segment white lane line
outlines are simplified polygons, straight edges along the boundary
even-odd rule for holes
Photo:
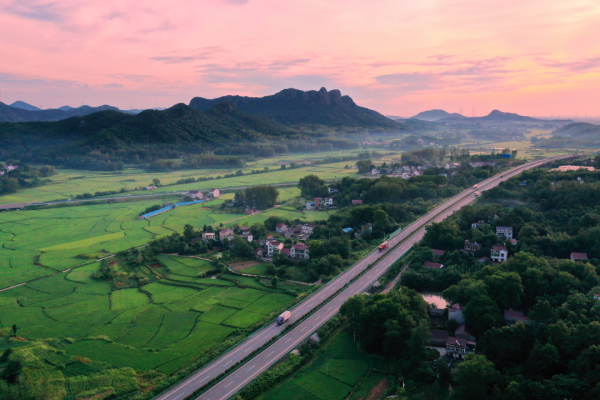
[[[229,383],[225,386],[225,388],[234,383],[233,381]]]
[[[246,371],[248,372],[252,370],[252,369],[256,367],[256,365],[253,366]]]
[[[266,356],[268,357],[275,352],[273,351]]]

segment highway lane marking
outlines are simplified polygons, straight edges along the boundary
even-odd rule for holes
[[[225,388],[234,383],[233,381],[231,382],[225,386]]]
[[[268,357],[275,352],[273,351],[266,356]]]
[[[255,365],[253,366],[246,371],[248,372],[257,366]]]
[[[410,236],[414,235],[415,241],[419,240],[418,236],[424,232],[422,224],[420,227],[416,229],[412,228],[411,230],[404,230],[405,236],[398,236],[398,239],[394,242],[401,242],[405,240]],[[460,206],[464,204],[470,203],[468,194],[461,199],[457,199],[457,201],[449,207],[456,207]],[[384,262],[378,266],[382,267],[384,268],[378,268],[373,270],[373,272],[377,271],[378,274],[382,269],[389,268],[389,264],[384,266]],[[443,211],[435,217],[432,217],[438,219],[441,217],[443,220],[443,216],[447,213],[448,209],[445,209],[446,213]],[[494,182],[498,180],[498,178],[490,179],[489,183],[485,181],[483,186],[487,186]],[[362,265],[357,265],[350,270],[353,271],[362,267]],[[512,173],[515,175],[521,172],[521,170],[517,170]],[[362,290],[371,284],[370,282],[363,286]],[[331,313],[330,313],[328,317],[332,315],[337,312],[337,310]],[[273,351],[266,357],[270,357],[275,351]],[[367,256],[369,258],[363,260],[367,260],[373,257],[372,253],[371,257]],[[337,300],[342,300],[340,296]],[[286,344],[291,338],[287,340],[285,342]],[[383,262],[387,256],[382,259]],[[340,279],[339,283],[342,284],[342,282]],[[331,287],[332,291],[335,286]],[[370,274],[369,278],[374,274]],[[319,317],[319,321],[323,320]],[[328,310],[332,308],[333,307],[329,307]],[[445,202],[440,205],[442,205],[447,202]],[[325,294],[321,294],[322,297]],[[353,294],[351,294],[347,297],[349,297]],[[305,338],[301,338],[302,341]],[[405,250],[402,248],[403,252]],[[423,218],[428,217],[424,216]],[[304,304],[308,305],[307,303]],[[314,316],[317,317],[317,315]]]

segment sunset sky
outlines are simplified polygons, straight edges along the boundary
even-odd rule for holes
[[[423,110],[441,108],[450,112],[483,115],[494,109],[536,116],[600,114],[600,2],[596,0],[506,0],[502,1],[470,0],[294,0],[145,0],[92,1],[78,0],[0,0],[0,88],[4,104],[22,100],[42,108],[108,104],[123,108],[167,107],[180,102],[188,103],[193,96],[211,98],[229,94],[264,96],[291,87],[304,90],[339,89],[360,104],[388,115],[408,116]]]

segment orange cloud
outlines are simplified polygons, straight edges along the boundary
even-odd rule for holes
[[[444,108],[452,112],[475,107],[479,115],[496,108],[525,114],[596,113],[593,94],[600,90],[600,43],[594,39],[600,35],[600,4],[594,0],[543,0],[488,2],[469,0],[427,0],[419,2],[404,0],[339,0],[321,1],[261,0],[145,1],[123,0],[117,3],[86,0],[0,0],[0,35],[8,40],[0,41],[0,85],[5,103],[20,100],[47,107],[84,102],[91,105],[109,104],[125,108],[162,107],[190,100],[193,96],[214,97],[228,94],[267,95],[288,87],[302,89],[337,88],[360,104],[388,114],[406,115],[426,109]]]

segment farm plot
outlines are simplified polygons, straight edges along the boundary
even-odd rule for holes
[[[245,310],[239,310],[230,317],[226,319],[221,323],[224,325],[239,328],[248,328],[250,327],[265,317],[266,315],[249,312]]]
[[[279,309],[294,299],[294,297],[286,294],[276,293],[271,293],[264,296],[245,308],[245,311],[261,314],[267,315],[274,311]]]
[[[145,304],[149,304],[149,298],[144,294],[133,288],[124,289],[112,292],[111,295],[111,310],[121,310],[135,308]]]
[[[197,277],[200,273],[204,273],[214,269],[214,266],[210,264],[210,262],[194,258],[165,255],[160,255],[158,258],[160,262],[164,265],[175,275],[179,275],[189,277]]]
[[[316,371],[314,371],[295,380],[294,383],[301,388],[322,400],[339,400],[344,399],[351,390],[351,386],[348,385],[321,373]]]

